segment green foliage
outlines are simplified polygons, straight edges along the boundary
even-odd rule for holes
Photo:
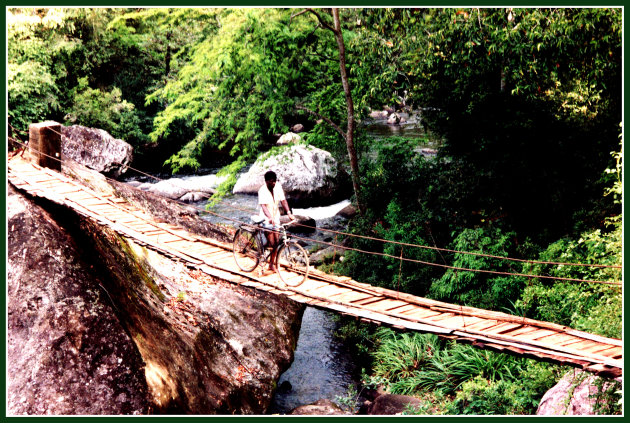
[[[427,246],[436,242],[431,228],[442,223],[436,221],[435,217],[440,215],[436,208],[440,206],[440,199],[434,199],[424,181],[430,180],[438,165],[426,161],[417,150],[419,141],[396,137],[391,137],[374,146],[362,165],[365,170],[363,195],[367,204],[372,205],[365,215],[355,218],[350,229],[355,233],[398,242]],[[363,239],[353,239],[353,248],[387,254],[391,257],[378,257],[350,251],[346,255],[346,260],[339,267],[341,271],[351,275],[357,279],[373,284],[425,296],[433,278],[440,274],[440,268],[415,262],[405,261],[401,263],[401,247],[403,258],[426,263],[440,262],[441,258],[434,250],[404,246]]]
[[[516,384],[503,381],[491,382],[480,376],[477,377],[464,383],[461,390],[457,393],[456,398],[450,405],[448,409],[448,414],[483,415],[533,414],[528,403],[530,398],[522,396],[522,388]]]
[[[49,8],[12,8],[8,14],[9,110],[13,125],[19,130],[25,130],[30,123],[50,119],[62,122],[66,115],[77,123],[88,125],[96,125],[129,142],[138,150],[147,143],[155,109],[144,105],[146,95],[156,89],[180,67],[177,60],[191,43],[206,35],[212,21],[203,19],[207,14],[206,9],[179,9]]]
[[[59,108],[58,92],[53,76],[38,62],[27,61],[21,64],[9,63],[8,74],[8,113],[11,119],[10,124],[22,130],[28,128],[29,124],[45,120],[53,112]]]
[[[561,376],[561,368],[543,363],[528,361],[524,369],[516,378],[490,379],[483,376],[478,376],[463,383],[455,398],[447,407],[447,414],[498,415],[526,415],[535,413],[542,397],[557,381]]]
[[[230,156],[249,160],[254,159],[268,134],[288,129],[283,119],[292,104],[290,97],[291,89],[301,77],[299,62],[301,58],[296,48],[297,44],[304,36],[301,27],[289,27],[290,14],[282,9],[227,9],[216,15],[220,25],[216,35],[200,42],[191,50],[188,63],[180,69],[177,78],[147,97],[148,104],[160,101],[168,105],[156,117],[154,130],[151,134],[152,139],[168,138],[175,124],[185,124],[197,134],[179,153],[171,158],[168,163],[172,168],[178,170],[184,167],[198,167],[198,160],[204,148],[212,148],[229,152]]]
[[[535,280],[529,283],[517,305],[525,310],[528,315],[536,319],[550,321],[610,337],[621,338],[622,328],[622,293],[620,287],[594,283],[583,283]],[[596,229],[588,231],[575,238],[566,237],[551,244],[540,255],[539,260],[548,262],[593,264],[618,267],[598,267],[538,264],[525,266],[525,271],[531,274],[542,274],[565,278],[610,282],[622,282],[622,223],[619,215],[606,219],[607,230]],[[616,192],[621,193],[621,177],[622,153],[612,153],[616,160],[615,169],[608,169],[605,174],[617,176],[608,183],[613,187],[605,189],[605,195]]]
[[[430,393],[440,398],[431,413],[461,414],[534,414],[543,394],[555,384],[565,369],[547,364],[478,349],[471,346],[441,341],[435,335],[407,334],[398,334],[388,329],[381,329],[376,332],[378,345],[372,354],[374,361],[372,374],[366,378],[367,384],[377,382],[383,384],[394,394],[416,395],[423,396]],[[430,411],[428,406],[409,414]]]
[[[520,296],[524,285],[524,280],[518,277],[498,275],[478,272],[457,270],[449,268],[440,279],[435,280],[431,288],[430,295],[434,298],[458,304],[462,304],[487,309],[501,309],[507,307]],[[505,233],[498,228],[489,226],[480,228],[462,230],[456,237],[451,247],[453,250],[484,254],[502,257],[513,257],[516,249],[514,241],[516,233]],[[455,253],[452,266],[459,269],[468,269],[483,270],[495,272],[518,273],[521,267],[496,258],[459,253]]]
[[[346,413],[351,414],[357,414],[359,407],[359,395],[357,391],[355,386],[350,386],[346,394],[342,396],[335,396],[335,401]]]
[[[622,414],[622,409],[623,399],[621,390],[622,386],[621,382],[597,377],[594,382],[597,389],[597,391],[590,396],[596,400],[592,411],[599,415],[618,415]]]
[[[521,298],[517,304],[525,310],[528,317],[558,323],[589,332],[611,337],[621,338],[622,328],[622,299],[621,290],[617,287],[592,283],[561,282],[557,281],[552,283],[540,280],[531,282],[525,289]],[[583,234],[579,240],[562,239],[552,244],[538,257],[544,261],[591,263],[621,266],[621,224],[616,223],[612,232],[607,233],[597,230]],[[541,265],[536,265],[529,271],[533,274],[547,274],[560,277],[604,281],[621,281],[621,270],[610,268],[592,268],[556,265],[543,271]]]
[[[599,195],[601,187],[596,183],[608,160],[606,152],[614,148],[621,111],[621,9],[606,8],[516,9],[491,8],[471,9],[446,8],[405,10],[378,9],[364,11],[366,40],[364,54],[378,55],[365,60],[366,64],[376,67],[386,85],[377,91],[396,90],[396,97],[407,96],[406,103],[425,107],[422,115],[424,122],[446,138],[443,153],[464,161],[468,191],[473,192],[487,214],[500,216],[522,235],[534,237],[541,243],[560,236],[576,222],[565,217],[581,209],[589,209],[594,201],[600,201],[597,207],[612,207],[611,202],[601,203]],[[376,98],[386,101],[383,94]]]
[[[88,78],[80,78],[74,92],[74,100],[69,114],[64,118],[71,123],[103,129],[115,137],[124,139],[134,145],[139,145],[147,140],[140,127],[140,120],[135,111],[134,105],[122,99],[121,90],[115,87],[109,92],[88,87]]]

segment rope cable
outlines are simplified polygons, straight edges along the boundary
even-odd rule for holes
[[[319,228],[301,223],[295,221],[294,225],[304,227],[313,230],[317,230],[343,236],[352,237],[374,241],[416,248],[434,250],[434,251],[468,255],[525,263],[534,264],[565,266],[572,266],[621,269],[623,267],[618,265],[560,262],[532,260],[501,256],[484,253],[448,249],[435,246],[430,246],[408,243],[363,235],[333,230],[326,228]],[[161,182],[168,181],[153,175],[149,174],[122,163],[118,163],[133,171]],[[241,208],[236,206],[223,203],[225,207],[249,213],[255,212],[254,210]],[[54,132],[61,136],[65,135],[53,129],[48,129]],[[211,195],[201,193],[206,199],[210,199]]]
[[[579,279],[558,277],[545,275],[534,275],[528,274],[503,272],[488,270],[464,268],[402,257],[396,257],[390,254],[363,250],[330,243],[314,239],[305,238],[293,235],[294,238],[308,242],[313,242],[346,250],[396,259],[421,264],[440,267],[457,271],[469,271],[481,273],[510,276],[519,276],[531,278],[549,279],[572,282],[596,283],[610,285],[621,285],[620,281],[608,281],[586,280]],[[312,229],[322,230],[338,234],[370,239],[405,246],[434,249],[436,250],[490,257],[494,258],[510,260],[509,258],[498,256],[444,249],[386,240],[382,239],[353,234],[319,228],[315,228],[309,225],[294,223],[295,225],[305,227]],[[243,225],[254,227],[254,225],[207,210],[183,202],[178,200],[171,200],[187,208],[193,208],[215,216],[219,218]],[[529,260],[517,259],[511,259],[517,261],[533,263],[568,265],[574,265],[598,267],[621,268],[621,266],[599,265],[593,265],[577,263],[538,262]],[[165,181],[165,180],[141,171],[130,166],[125,166],[129,169],[144,175],[160,181]],[[50,156],[40,152],[40,154],[61,162],[60,158]],[[247,212],[252,211],[228,205],[225,206]],[[268,232],[276,232],[265,228],[259,228]],[[136,187],[131,186],[132,189],[144,192]],[[25,145],[25,143],[17,140],[12,141]],[[112,181],[119,182],[112,178],[106,177],[105,178]],[[52,131],[60,135],[62,134],[49,128]],[[68,158],[73,162],[77,163],[74,159]],[[204,194],[207,199],[211,197]]]

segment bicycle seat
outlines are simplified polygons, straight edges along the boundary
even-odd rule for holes
[[[258,224],[262,223],[265,219],[262,217],[258,215],[253,215],[250,217],[251,221],[255,224]]]

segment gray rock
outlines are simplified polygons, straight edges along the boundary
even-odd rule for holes
[[[138,188],[144,190],[175,200],[179,199],[186,202],[199,201],[204,198],[208,198],[215,193],[215,188],[227,178],[226,176],[220,177],[210,174],[211,175],[200,176],[193,178],[176,178],[178,177],[162,180],[154,184],[148,183],[140,185]]]
[[[315,220],[311,217],[298,215],[294,215],[295,219],[295,223],[293,223],[287,226],[288,231],[292,233],[314,233],[317,229],[317,224]],[[281,223],[285,224],[289,222],[289,217],[283,214],[280,218]]]
[[[291,415],[343,415],[348,414],[340,407],[338,405],[327,399],[321,399],[312,404],[300,406],[296,408],[289,413]]]
[[[387,124],[393,125],[398,124],[401,122],[401,118],[397,113],[393,113],[388,117]]]
[[[384,110],[382,111],[378,111],[372,110],[371,112],[370,110],[369,116],[373,119],[382,119],[387,118],[388,114],[389,114],[388,111]]]
[[[337,163],[330,153],[314,147],[298,144],[285,147],[278,155],[272,156],[266,154],[260,157],[251,167],[248,172],[240,176],[233,189],[233,193],[256,194],[264,182],[264,175],[268,170],[272,170],[278,175],[278,180],[282,185],[290,205],[294,207],[309,207],[337,202],[349,197],[351,190],[351,182],[349,176],[339,168]]]
[[[286,298],[223,282],[164,256],[66,209],[43,202],[45,211],[15,193],[15,201],[9,201],[9,234],[8,289],[9,295],[8,366],[12,374],[7,382],[9,414],[263,414],[271,403],[274,382],[291,363],[304,307]],[[125,184],[112,182],[115,189],[125,193],[136,206],[145,205],[148,212],[171,222],[186,223],[194,233],[212,233],[206,222],[196,225],[193,215],[175,212],[179,207],[168,200],[132,189]]]
[[[536,415],[595,415],[594,408],[596,399],[590,397],[598,392],[598,389],[594,383],[596,377],[579,370],[572,370],[566,374],[555,386],[545,393],[537,409]]]
[[[352,219],[357,214],[357,210],[355,206],[351,204],[339,211],[336,215],[337,216],[347,219]]]
[[[291,132],[295,133],[299,133],[304,131],[304,125],[299,123],[294,125],[290,128]]]
[[[427,158],[433,158],[437,155],[438,151],[437,149],[429,148],[422,148],[420,149],[419,150],[420,154]]]
[[[104,130],[95,128],[90,128],[78,125],[62,126],[62,157],[71,159],[103,174],[113,178],[117,178],[126,171],[133,159],[133,149],[131,145],[120,139],[116,139]]]
[[[7,279],[8,283],[7,360],[7,413],[11,415],[59,415],[146,414],[149,406],[143,360],[135,344],[119,321],[105,293],[100,287],[105,281],[97,277],[90,265],[81,261],[81,252],[76,248],[69,235],[50,215],[19,194],[9,184],[8,191],[8,244]]]
[[[284,134],[280,137],[276,143],[276,145],[285,145],[297,143],[301,141],[301,136],[296,133],[292,132],[289,132]]]
[[[185,181],[179,178],[171,178],[169,179],[160,181],[154,184],[150,184],[146,191],[172,199],[178,199],[189,192],[190,190]],[[142,185],[139,189],[143,189]]]
[[[329,246],[325,248],[321,249],[310,255],[309,260],[309,264],[316,266],[320,265],[333,260],[335,256],[338,262],[340,258],[345,252],[345,249]]]
[[[197,201],[207,200],[213,193],[214,192],[209,192],[207,193],[195,191],[196,192],[189,192],[178,199],[181,201],[186,203],[199,202]]]
[[[372,415],[393,415],[400,414],[407,411],[411,408],[419,407],[423,404],[418,398],[402,395],[384,394],[377,397],[370,405],[367,411],[367,414]]]

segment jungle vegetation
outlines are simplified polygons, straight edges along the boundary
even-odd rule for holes
[[[284,133],[297,121],[306,124],[305,142],[330,151],[350,169],[361,214],[350,222],[350,232],[408,243],[531,260],[621,265],[622,134],[622,12],[620,8],[374,8],[301,10],[277,8],[10,8],[7,13],[8,109],[11,136],[19,136],[31,123],[51,119],[65,123],[99,127],[135,146],[136,166],[146,171],[190,172],[219,163],[231,176],[273,145],[274,134]],[[513,313],[607,336],[622,337],[620,287],[535,278],[540,275],[587,280],[621,281],[621,270],[510,262],[485,257],[410,248],[354,238],[353,247],[434,263],[531,275],[522,278],[459,271],[351,253],[327,269],[362,281],[454,303]],[[365,384],[384,384],[394,393],[421,394],[428,399],[425,414],[533,414],[542,395],[567,369],[453,345],[430,336],[399,334],[348,323],[341,330],[357,347],[364,360]],[[421,112],[428,133],[443,140],[436,159],[427,159],[418,153],[419,140],[394,137],[376,144],[361,128],[370,111],[387,107]],[[600,413],[619,413],[618,390],[602,384]],[[225,195],[234,177],[221,188]]]

